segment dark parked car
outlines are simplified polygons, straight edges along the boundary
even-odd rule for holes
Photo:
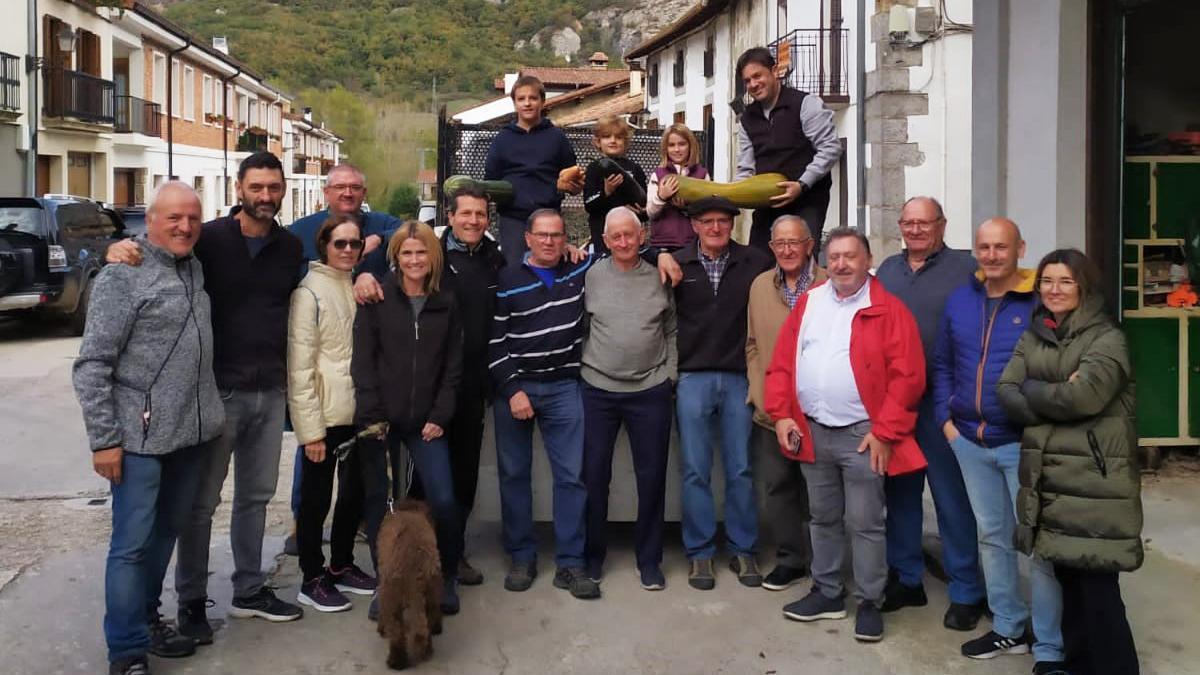
[[[126,237],[136,237],[144,235],[146,231],[146,211],[144,206],[128,206],[124,207],[118,207],[115,209],[122,220]]]
[[[110,243],[125,236],[120,216],[97,202],[81,198],[57,195],[47,195],[43,198],[10,197],[0,199],[0,315],[31,311],[68,318],[73,332],[80,335],[83,331],[92,281],[104,263],[104,254]]]

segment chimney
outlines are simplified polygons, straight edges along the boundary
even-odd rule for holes
[[[510,95],[514,85],[519,76],[519,73],[506,73],[503,78],[504,84],[504,91],[506,95]]]
[[[589,58],[589,68],[601,70],[607,69],[609,58],[604,52],[598,51],[592,54]]]
[[[312,108],[307,106],[303,108],[303,116],[304,120],[311,123],[312,121]]]
[[[631,70],[629,74],[630,75],[629,84],[629,97],[641,97],[643,94],[643,72],[639,70]]]
[[[227,38],[224,36],[214,36],[212,39],[212,46],[215,50],[227,55],[229,54]]]

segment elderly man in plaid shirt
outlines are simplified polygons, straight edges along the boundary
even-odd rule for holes
[[[725,477],[725,519],[726,545],[731,557],[729,566],[744,586],[757,587],[763,582],[756,563],[757,517],[749,453],[752,413],[748,400],[745,349],[747,332],[746,315],[750,287],[756,277],[773,266],[769,255],[731,241],[733,220],[740,210],[724,198],[710,197],[695,201],[689,207],[689,216],[698,237],[696,245],[684,247],[673,253],[683,272],[683,280],[675,289],[679,380],[676,401],[683,470],[682,503],[682,533],[690,564],[689,585],[702,591],[714,588],[713,558],[716,552],[716,511],[710,484],[713,455],[713,430],[718,432]]]

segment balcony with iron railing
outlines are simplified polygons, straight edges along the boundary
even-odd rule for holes
[[[0,114],[17,112],[21,109],[20,92],[20,58],[4,52],[0,52]]]
[[[155,137],[161,136],[161,105],[130,95],[115,95],[116,102],[114,131],[120,133],[137,133]]]
[[[80,122],[101,125],[113,125],[115,120],[115,86],[112,81],[69,69],[49,67],[43,70],[43,113],[47,118],[74,119]]]
[[[236,150],[239,152],[255,152],[268,150],[269,137],[266,131],[256,128],[249,128],[242,132],[237,141]]]
[[[787,86],[820,96],[831,108],[842,108],[850,103],[850,85],[848,67],[848,30],[844,28],[796,29],[767,45],[784,71],[783,81]]]

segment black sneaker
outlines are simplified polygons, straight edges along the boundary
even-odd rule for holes
[[[829,599],[822,594],[814,587],[805,597],[800,600],[785,605],[783,609],[784,616],[793,620],[808,622],[825,619],[842,619],[846,617],[845,603],[843,598]]]
[[[928,601],[923,585],[908,586],[900,582],[898,577],[891,577],[888,582],[884,592],[884,600],[880,608],[882,612],[893,612],[905,607],[917,607],[927,605]]]
[[[212,601],[206,598],[180,603],[177,615],[178,632],[182,635],[192,639],[197,645],[209,645],[213,643],[214,631],[206,616],[206,608],[213,605]]]
[[[504,588],[509,591],[518,592],[522,592],[529,589],[537,575],[536,562],[523,562],[513,561],[504,581]]]
[[[174,627],[162,621],[161,616],[156,614],[148,625],[150,637],[149,653],[164,658],[181,658],[193,655],[196,649],[195,642],[190,638],[179,634]]]
[[[761,574],[758,568],[756,560],[751,556],[743,556],[739,555],[732,558],[729,563],[729,569],[736,574],[739,581],[742,585],[749,587],[757,587],[761,586],[763,579]]]
[[[340,592],[361,595],[373,595],[378,584],[376,579],[363,571],[356,565],[352,563],[346,567],[338,570],[329,567],[328,572],[335,588]]]
[[[457,584],[458,582],[456,578],[443,579],[443,590],[440,602],[440,608],[443,615],[455,615],[459,613],[460,609],[460,602],[457,590]]]
[[[297,605],[278,599],[270,588],[264,586],[260,588],[258,592],[251,596],[241,598],[235,597],[232,601],[229,615],[238,618],[262,618],[272,622],[286,622],[300,619],[303,615],[303,609]]]
[[[973,631],[987,610],[986,600],[971,604],[951,603],[944,616],[943,623],[945,628],[958,631]]]
[[[129,659],[123,659],[109,663],[109,675],[152,675],[146,657],[134,657]]]
[[[712,590],[715,586],[715,580],[712,563],[712,559],[693,559],[691,563],[688,580],[690,586],[698,590]]]
[[[467,559],[464,557],[460,559],[457,574],[458,580],[460,584],[470,586],[481,585],[484,580],[482,573],[471,565]]]
[[[654,591],[663,590],[666,585],[665,577],[660,567],[656,565],[643,568],[639,572],[641,587],[645,590]]]
[[[1040,661],[1035,663],[1032,671],[1034,675],[1069,675],[1065,662],[1059,661]]]
[[[990,630],[986,634],[962,644],[961,653],[968,658],[983,660],[989,659],[1006,654],[1021,655],[1029,653],[1030,649],[1028,639],[1024,635],[1014,638],[1006,637]]]
[[[297,595],[297,601],[301,604],[309,606],[319,612],[332,613],[346,611],[352,609],[352,604],[348,598],[336,588],[330,575],[325,573],[303,583]]]
[[[599,598],[601,594],[599,584],[587,576],[586,572],[582,567],[574,568],[565,568],[559,567],[556,572],[553,582],[554,587],[568,590],[572,596],[578,599],[592,599]]]
[[[864,601],[859,604],[856,616],[854,636],[856,640],[867,642],[877,642],[883,639],[883,620],[881,612],[873,602]]]
[[[807,571],[803,569],[782,565],[778,565],[766,576],[761,585],[765,589],[773,591],[781,591],[788,588],[802,579],[807,575]]]

